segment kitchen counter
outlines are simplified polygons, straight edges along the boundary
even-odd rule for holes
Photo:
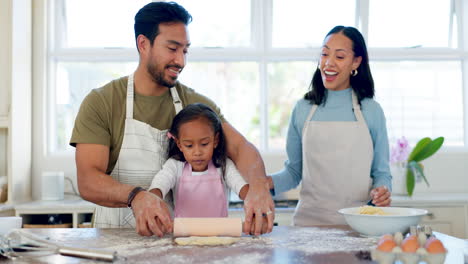
[[[81,197],[72,195],[66,195],[64,200],[50,201],[46,201],[38,200],[15,205],[0,204],[0,210],[14,209],[19,210],[38,210],[36,211],[45,210],[59,210],[65,208],[73,208],[77,209],[90,210],[94,209],[96,205],[88,201],[84,201]],[[416,194],[411,197],[407,196],[395,195],[392,196],[392,206],[402,206],[409,203],[414,204],[425,204],[430,203],[434,205],[459,204],[465,205],[468,204],[468,193],[427,193],[425,194]],[[276,208],[295,208],[298,201],[296,200],[278,200],[274,203]],[[243,201],[230,202],[230,209],[243,209]]]
[[[61,245],[78,247],[107,249],[118,253],[117,263],[210,263],[215,262],[220,264],[227,263],[376,263],[369,260],[368,250],[376,245],[378,238],[369,238],[361,237],[346,226],[320,227],[282,227],[275,227],[272,233],[256,238],[244,236],[235,244],[228,246],[178,246],[173,243],[173,238],[168,236],[162,238],[152,237],[141,237],[132,229],[23,229],[27,231],[45,237]],[[435,232],[436,236],[442,240],[449,251],[445,263],[464,263],[463,250],[468,250],[468,245],[466,241]],[[104,263],[79,258],[56,255],[52,255],[33,260],[32,262],[49,263]],[[14,261],[2,258],[0,263],[13,263]]]
[[[14,206],[10,204],[0,203],[0,212],[12,210],[14,210]]]
[[[66,195],[63,200],[37,200],[15,205],[15,210],[26,211],[35,211],[39,212],[44,211],[59,211],[65,209],[69,210],[73,208],[75,210],[82,210],[93,211],[96,206],[95,204],[84,200],[79,196],[71,195]]]
[[[423,204],[439,205],[443,206],[448,205],[468,205],[468,193],[423,193],[419,194],[415,194],[411,197],[407,196],[395,195],[392,196],[392,206],[404,206],[408,204],[415,205]]]

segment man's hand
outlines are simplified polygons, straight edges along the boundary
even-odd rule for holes
[[[246,198],[244,202],[245,219],[244,226],[244,233],[248,234],[252,234],[257,236],[264,233],[268,233],[272,231],[275,212],[274,213],[275,209],[273,201],[269,191],[268,184],[265,180],[256,180],[255,183],[251,183],[249,186],[249,190]]]
[[[132,202],[132,208],[136,221],[136,230],[140,235],[145,236],[150,236],[155,235],[162,237],[166,233],[171,233],[173,230],[173,225],[172,221],[170,217],[170,212],[168,207],[166,203],[160,198],[154,194],[146,191],[142,191],[137,194]]]
[[[249,190],[244,202],[245,218],[244,229],[244,233],[248,234],[253,230],[255,235],[259,235],[263,233],[271,232],[273,228],[274,212],[274,204],[269,191],[267,179],[265,173],[265,167],[260,154],[253,144],[249,143],[243,136],[228,123],[224,122],[222,125],[226,140],[228,157],[232,159],[243,177],[249,184]]]
[[[382,186],[375,188],[370,191],[370,195],[372,200],[372,203],[376,205],[377,206],[390,206],[391,202],[391,193],[386,186]]]

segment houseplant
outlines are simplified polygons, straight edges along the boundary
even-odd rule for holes
[[[410,152],[410,148],[407,139],[403,137],[397,140],[396,146],[392,147],[390,161],[393,180],[393,190],[395,194],[402,194],[406,193],[410,196],[412,196],[415,187],[416,179],[422,178],[429,187],[429,183],[424,173],[424,168],[421,162],[434,154],[440,149],[444,141],[444,137],[438,137],[433,140],[428,137],[422,138]]]
[[[425,137],[420,140],[416,145],[408,156],[406,172],[406,184],[408,195],[412,196],[414,190],[416,178],[420,176],[426,183],[429,187],[429,183],[424,173],[424,168],[421,162],[434,154],[440,149],[444,141],[444,137],[438,137],[433,140],[429,137]]]

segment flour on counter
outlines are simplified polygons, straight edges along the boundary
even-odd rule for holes
[[[247,263],[245,264],[256,263],[261,263],[268,259],[270,256],[270,254],[263,253],[265,254],[257,253],[250,253],[252,254],[248,254],[240,256],[233,256],[227,257],[221,260],[216,260],[210,263],[215,264],[229,264],[233,263],[240,264]]]
[[[345,252],[368,250],[377,243],[378,238],[353,237],[348,235],[353,231],[348,231],[337,229],[322,230],[318,228],[307,228],[309,229],[293,230],[288,235],[290,236],[289,241],[285,240],[276,240],[275,243],[279,246],[286,247],[291,250],[298,250],[308,254],[323,253],[340,251]]]
[[[282,259],[291,263],[306,263],[311,255],[334,252],[345,252],[366,251],[375,246],[378,238],[357,237],[355,232],[340,229],[326,228],[328,229],[309,227],[311,228],[292,228],[278,233],[263,235],[258,237],[242,236],[236,243],[226,246],[181,246],[174,243],[172,235],[159,238],[154,236],[148,237],[143,237],[137,234],[135,230],[127,229],[108,231],[104,232],[94,229],[85,232],[81,229],[80,236],[75,235],[73,230],[65,230],[50,237],[51,241],[62,243],[63,245],[105,249],[117,252],[118,260],[114,263],[169,263],[173,264],[180,263],[215,263],[219,264],[230,263],[266,263]],[[92,261],[83,260],[83,263],[100,263]],[[104,236],[98,233],[103,232]],[[99,236],[99,240],[94,239]]]
[[[342,252],[365,251],[374,246],[379,238],[359,237],[348,236],[353,231],[347,231],[339,229],[329,229],[325,230],[317,228],[309,228],[307,229],[293,230],[287,233],[288,238],[277,238],[273,239],[267,236],[261,236],[257,238],[249,237],[242,237],[235,243],[227,247],[238,250],[251,249],[269,250],[278,249],[285,249],[302,252],[304,254],[312,254],[342,251]],[[202,253],[205,247],[189,246],[181,246],[175,245],[170,237],[158,238],[152,237],[148,238],[136,236],[134,234],[127,238],[121,235],[107,238],[114,240],[120,240],[121,244],[117,246],[108,247],[108,249],[115,250],[122,256],[129,257],[138,255],[148,251],[150,249],[153,254],[158,255],[158,259],[163,260],[168,260],[171,254],[167,254],[176,249],[186,249],[199,248]],[[247,259],[261,259],[264,254],[260,254],[247,251],[243,256]],[[234,261],[228,263],[237,263],[238,261],[234,260],[237,256],[226,257]],[[178,263],[177,260],[172,259],[174,263]]]

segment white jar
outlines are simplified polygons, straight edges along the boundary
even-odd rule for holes
[[[64,198],[64,173],[61,171],[50,171],[46,172],[42,172],[42,178],[41,199],[44,200],[63,200]]]
[[[408,195],[407,191],[406,182],[406,163],[401,162],[401,163],[390,164],[390,170],[392,177],[392,194],[395,195]]]

